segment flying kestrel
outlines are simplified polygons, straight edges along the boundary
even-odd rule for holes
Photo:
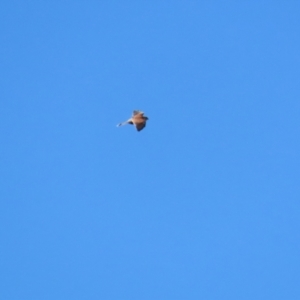
[[[137,131],[141,131],[146,125],[146,121],[148,120],[148,117],[144,116],[144,114],[142,111],[134,110],[131,118],[128,120],[124,122],[118,124],[117,127],[128,124],[134,125],[136,127]]]

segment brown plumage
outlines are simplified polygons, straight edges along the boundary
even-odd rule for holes
[[[148,120],[148,117],[144,116],[144,114],[142,111],[134,110],[131,118],[128,120],[124,122],[120,123],[117,125],[118,127],[123,125],[130,124],[135,126],[137,130],[137,131],[141,131],[146,125],[146,121]]]

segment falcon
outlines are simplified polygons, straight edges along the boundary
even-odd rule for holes
[[[118,124],[117,127],[122,126],[128,124],[133,125],[136,127],[137,131],[141,131],[146,125],[146,121],[148,120],[148,117],[144,116],[144,114],[143,112],[138,110],[134,110],[131,118],[128,120],[124,122]]]

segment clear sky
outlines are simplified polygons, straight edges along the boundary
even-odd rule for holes
[[[0,135],[0,298],[4,300],[126,299],[149,300],[157,299],[252,300],[300,300],[300,139],[300,1],[21,1],[3,0],[0,4]],[[118,128],[116,124],[129,118],[134,109],[143,110],[150,119],[146,128],[139,133],[130,125]]]

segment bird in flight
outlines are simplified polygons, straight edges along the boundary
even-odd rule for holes
[[[117,127],[128,124],[134,125],[136,127],[137,131],[141,131],[146,125],[146,121],[148,120],[148,117],[144,116],[144,114],[143,112],[138,110],[134,110],[131,118],[128,120],[124,122],[118,124]]]

